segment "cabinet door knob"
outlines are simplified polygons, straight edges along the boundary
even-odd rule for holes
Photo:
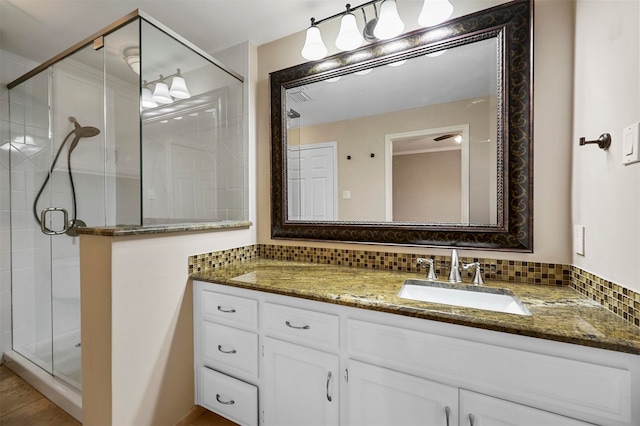
[[[235,402],[234,400],[222,401],[220,398],[220,394],[216,394],[216,400],[220,403],[224,405],[231,405],[235,404]]]
[[[223,350],[221,345],[218,345],[218,350],[223,353],[228,354],[234,354],[238,352],[234,349],[228,350],[230,351]]]
[[[446,426],[450,426],[450,407],[446,406],[445,408],[446,422]]]
[[[332,400],[332,398],[330,394],[329,393],[329,388],[330,382],[332,375],[331,371],[329,371],[327,376],[326,387],[326,393],[327,399],[330,403]]]
[[[225,313],[235,313],[236,311],[236,310],[232,308],[230,309],[224,309],[222,306],[218,305],[217,307],[218,311]]]
[[[285,321],[285,323],[288,327],[296,329],[302,329],[306,330],[311,328],[310,327],[309,325],[299,326],[292,325],[289,321]]]

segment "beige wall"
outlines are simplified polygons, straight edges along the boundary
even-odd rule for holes
[[[638,292],[640,288],[640,163],[624,166],[621,162],[622,154],[621,145],[623,128],[640,120],[640,1],[591,1],[577,0],[576,7],[575,83],[573,135],[571,145],[573,150],[572,203],[574,223],[585,227],[585,256],[574,254],[571,262],[579,267]],[[583,136],[590,140],[597,139],[604,131],[612,135],[612,145],[606,152],[593,145],[579,147],[578,140]]]
[[[572,104],[573,12],[572,1],[535,1],[534,50],[535,95],[534,100],[534,139],[534,254],[512,253],[489,253],[477,251],[465,251],[465,255],[483,257],[494,256],[503,259],[527,260],[554,263],[571,263],[570,185]],[[258,118],[257,122],[258,142],[258,242],[300,245],[298,241],[270,240],[270,148],[268,82],[268,73],[304,62],[299,53],[304,41],[304,32],[258,47]],[[432,254],[448,254],[449,250],[390,246],[383,249],[387,251]],[[310,246],[354,248],[359,245],[334,243],[304,242]],[[373,249],[368,243],[362,248]]]
[[[254,244],[253,230],[243,230],[116,238],[89,236],[81,236],[82,305],[83,373],[83,423],[87,425],[173,425],[190,411],[194,405],[193,328],[192,286],[189,280],[187,260],[190,255]]]
[[[393,220],[398,221],[461,222],[461,150],[450,150],[407,155],[397,155],[393,157]]]

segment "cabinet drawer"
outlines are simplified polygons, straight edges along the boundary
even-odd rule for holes
[[[445,383],[458,384],[476,389],[504,399],[542,407],[558,413],[573,415],[580,413],[585,416],[595,416],[625,423],[631,419],[631,374],[628,370],[541,354],[458,339],[445,336],[350,319],[347,326],[349,353],[351,357],[412,374],[418,375]]]
[[[200,371],[201,378],[200,401],[201,405],[210,410],[240,425],[257,426],[258,422],[258,391],[257,387],[234,378],[210,369],[202,367]]]
[[[316,347],[327,348],[335,351],[338,349],[339,341],[339,320],[338,316],[330,314],[318,312],[271,303],[265,303],[264,310],[264,315],[265,329],[269,334],[278,336],[286,340],[300,343]]]
[[[257,300],[234,296],[206,290],[202,290],[201,297],[201,309],[203,319],[211,321],[222,322],[229,325],[235,325],[257,329],[258,308],[258,304]]]
[[[204,321],[202,325],[202,353],[203,363],[208,366],[216,368],[221,368],[225,367],[232,372],[238,372],[257,377],[258,371],[258,335],[254,333],[237,329],[219,324]]]

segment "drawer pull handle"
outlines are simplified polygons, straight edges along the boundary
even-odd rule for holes
[[[474,426],[475,422],[475,418],[473,414],[469,414],[469,418],[470,426]]]
[[[450,407],[446,406],[445,408],[446,422],[446,426],[450,426]]]
[[[311,328],[310,327],[309,325],[299,326],[292,325],[289,321],[286,321],[285,323],[288,327],[296,329],[302,329],[306,330]]]
[[[222,401],[220,398],[220,394],[216,394],[216,399],[220,404],[227,405],[231,405],[235,404],[235,402],[234,400]]]
[[[218,345],[218,350],[223,353],[228,354],[234,354],[238,352],[234,349],[227,351],[223,350],[221,345]]]
[[[331,371],[329,371],[327,376],[326,389],[326,393],[327,399],[330,403],[332,400],[332,398],[330,394],[329,393],[329,388],[330,382],[332,375]]]
[[[236,311],[236,310],[232,308],[230,309],[224,309],[222,306],[218,305],[217,307],[218,311],[225,313],[235,313]]]

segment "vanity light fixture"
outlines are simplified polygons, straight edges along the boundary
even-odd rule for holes
[[[437,25],[447,20],[453,14],[453,5],[447,0],[425,0],[420,14],[418,20],[419,25],[423,27],[428,27]]]
[[[337,48],[343,51],[348,51],[353,50],[361,46],[364,41],[363,35],[361,33],[358,28],[355,15],[350,11],[350,4],[346,4],[346,13],[342,16],[339,33],[335,41],[335,44]]]
[[[165,77],[160,74],[159,79],[149,82],[143,80],[143,85],[141,101],[142,108],[154,108],[161,104],[170,104],[174,102],[174,99],[189,99],[191,95],[187,87],[185,79],[181,75],[181,70],[177,68],[177,72]],[[170,88],[164,81],[173,77]],[[152,92],[150,88],[151,85],[155,85]]]
[[[400,35],[404,30],[405,26],[398,12],[396,0],[372,0],[355,7],[347,3],[345,11],[320,20],[311,17],[311,23],[306,32],[305,43],[301,52],[302,56],[308,60],[319,60],[327,56],[327,48],[323,41],[318,25],[329,20],[339,17],[341,18],[340,29],[335,41],[335,45],[339,50],[348,51],[356,49],[365,42],[374,42],[393,38]],[[425,0],[418,21],[421,26],[432,26],[443,22],[450,17],[453,11],[453,7],[449,0]],[[364,23],[364,28],[361,32],[358,26],[356,16],[353,12],[359,9],[363,11]],[[372,6],[376,17],[367,22],[365,7]],[[377,7],[378,3],[380,7],[379,17]]]
[[[384,0],[381,5],[380,16],[374,31],[375,37],[381,40],[385,40],[390,39],[399,35],[404,31],[404,24],[399,15],[397,9],[396,0]]]

